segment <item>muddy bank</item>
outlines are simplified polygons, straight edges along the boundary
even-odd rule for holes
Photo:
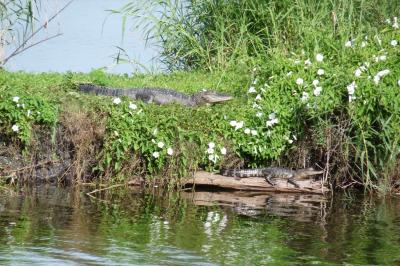
[[[6,183],[57,183],[70,184],[76,182],[87,182],[92,180],[97,175],[91,171],[96,162],[96,157],[101,147],[104,128],[101,124],[95,124],[88,114],[83,112],[64,112],[59,121],[53,128],[39,126],[32,129],[32,140],[28,145],[24,147],[19,143],[12,142],[1,138],[0,147],[0,176]]]

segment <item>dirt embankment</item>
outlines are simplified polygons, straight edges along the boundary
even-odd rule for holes
[[[0,141],[0,177],[8,183],[16,183],[20,182],[29,183],[39,183],[43,182],[58,183],[87,182],[95,176],[92,172],[92,167],[95,165],[96,157],[100,150],[104,133],[104,124],[95,122],[88,113],[72,111],[63,112],[57,125],[53,129],[36,126],[32,131],[33,133],[32,141],[25,147],[18,143],[13,143],[6,141]]]

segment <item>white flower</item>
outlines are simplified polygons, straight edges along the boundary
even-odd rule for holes
[[[237,130],[243,127],[244,123],[244,121],[239,121],[241,122],[237,122],[235,128],[235,130]]]
[[[233,120],[231,122],[230,120],[230,124],[232,127],[236,127],[237,123],[237,121]]]
[[[224,147],[221,148],[221,153],[222,155],[226,155],[226,148]]]
[[[214,163],[216,163],[217,159],[218,161],[218,156],[215,154],[210,154],[208,158],[210,158],[208,159]]]
[[[367,43],[366,41],[362,41],[361,45],[361,49],[362,48],[366,47]]]
[[[279,122],[278,118],[275,118],[271,120],[272,124],[277,124]]]
[[[15,95],[12,99],[13,102],[18,103],[20,98],[21,97],[16,96]]]
[[[361,65],[359,68],[360,71],[362,72],[367,70],[367,67],[365,65]]]
[[[260,94],[258,94],[255,99],[256,100],[261,100],[262,99]]]
[[[348,98],[349,98],[349,102],[351,102],[357,98],[353,95],[349,95]]]
[[[245,134],[250,134],[250,129],[248,128],[247,127],[244,131]]]
[[[159,158],[159,154],[160,156],[159,152],[155,151],[157,152],[153,152],[152,155],[154,158]]]
[[[208,145],[208,147],[212,149],[215,148],[215,143],[213,142],[209,142]]]
[[[268,117],[270,120],[271,120],[276,118],[276,113],[272,112],[274,113],[270,113]]]
[[[315,86],[317,86],[319,84],[319,80],[313,80],[312,84]]]
[[[255,93],[256,91],[255,87],[253,86],[251,86],[248,91],[248,93]]]
[[[252,83],[254,85],[256,85],[258,81],[257,77]]]
[[[253,102],[252,108],[255,109],[262,109],[257,103]]]
[[[118,98],[114,98],[113,100],[113,103],[118,105],[119,104],[121,103],[121,99],[117,97]]]
[[[212,148],[208,148],[207,151],[208,154],[213,154],[214,153],[214,149]]]
[[[320,76],[325,74],[325,73],[324,69],[318,69],[317,74],[318,75]]]
[[[399,25],[397,19],[397,17],[394,17],[393,19],[394,21],[392,27],[396,29],[399,29]]]
[[[390,70],[389,69],[385,69],[385,70],[380,71],[376,74],[381,77],[388,75],[390,72]]]
[[[307,92],[303,92],[302,94],[301,101],[304,102],[308,100],[309,98],[309,94]]]
[[[222,155],[226,155],[227,151],[228,150],[224,147],[223,146],[220,150]]]
[[[351,47],[353,45],[353,41],[352,40],[348,40],[345,44],[345,47]]]
[[[278,123],[279,121],[277,117],[276,119],[276,115],[273,111],[273,113],[269,114],[269,119],[266,123],[267,126],[271,126]]]
[[[286,76],[290,76],[294,73],[291,71],[290,71],[286,74]]]
[[[393,46],[397,46],[398,45],[398,41],[397,40],[393,40],[389,43]]]
[[[310,59],[306,59],[308,60],[305,60],[304,64],[307,66],[310,66],[312,63]]]
[[[322,62],[324,58],[325,57],[321,54],[319,52],[316,56],[316,61],[318,62]]]
[[[296,84],[298,85],[302,85],[304,82],[305,81],[301,78],[297,78],[296,80]]]
[[[357,86],[354,80],[350,85],[347,86],[348,93],[349,95],[353,95],[355,91],[355,89]]]
[[[354,73],[354,74],[356,77],[360,77],[362,73],[361,69],[359,68],[357,68]]]
[[[163,148],[165,144],[164,143],[160,141],[160,143],[159,141],[157,145],[159,148]]]
[[[377,85],[382,77],[386,76],[387,75],[390,73],[390,70],[386,69],[385,70],[379,71],[374,77],[374,83]]]
[[[388,18],[384,21],[388,24],[391,24],[391,20],[392,19]]]
[[[13,132],[18,132],[19,130],[19,126],[15,124],[11,127],[11,128]]]
[[[319,96],[322,91],[322,87],[316,87],[313,92],[315,96]]]
[[[167,154],[171,156],[173,155],[173,150],[170,146],[167,150]]]
[[[256,118],[257,117],[259,118],[263,116],[263,113],[261,112],[257,112],[256,114]]]
[[[292,144],[293,142],[292,138],[291,140],[290,138],[288,141],[289,144]]]
[[[257,131],[253,129],[252,131],[251,129],[251,134],[255,136],[256,135],[258,135]]]
[[[378,57],[380,59],[377,61],[385,61],[387,59],[386,55],[382,55]]]
[[[137,105],[130,102],[129,105],[129,109],[136,110],[137,109]]]
[[[375,84],[377,85],[378,84],[380,80],[380,76],[377,75],[373,77],[375,78],[373,79]]]

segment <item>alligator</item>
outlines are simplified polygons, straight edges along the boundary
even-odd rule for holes
[[[288,183],[290,183],[297,188],[301,187],[293,180],[298,179],[305,179],[311,176],[321,174],[324,172],[312,169],[314,168],[308,168],[293,170],[285,168],[275,167],[268,167],[266,168],[244,169],[221,169],[221,175],[228,176],[232,176],[238,179],[242,178],[255,177],[264,177],[266,182],[273,186],[277,185],[271,181],[272,178],[279,178],[286,179]]]
[[[91,84],[77,84],[80,91],[102,95],[115,96],[126,96],[135,100],[141,100],[147,103],[154,103],[162,105],[172,103],[177,103],[186,106],[193,107],[205,104],[219,103],[233,99],[233,97],[227,94],[210,91],[205,90],[191,95],[184,94],[171,89],[161,88],[132,88],[126,89],[105,87]]]

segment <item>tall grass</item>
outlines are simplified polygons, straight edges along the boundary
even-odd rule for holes
[[[278,47],[287,51],[295,49],[303,49],[308,51],[322,47],[330,47],[333,39],[344,40],[370,30],[374,28],[386,18],[396,13],[399,9],[398,1],[382,0],[332,0],[328,1],[310,0],[259,0],[237,1],[199,0],[184,1],[178,0],[152,0],[131,2],[119,10],[125,18],[134,17],[137,24],[145,33],[148,39],[161,45],[162,49],[161,57],[168,69],[206,69],[210,70],[234,68],[238,66],[253,66],[255,62],[268,60],[268,50]]]

